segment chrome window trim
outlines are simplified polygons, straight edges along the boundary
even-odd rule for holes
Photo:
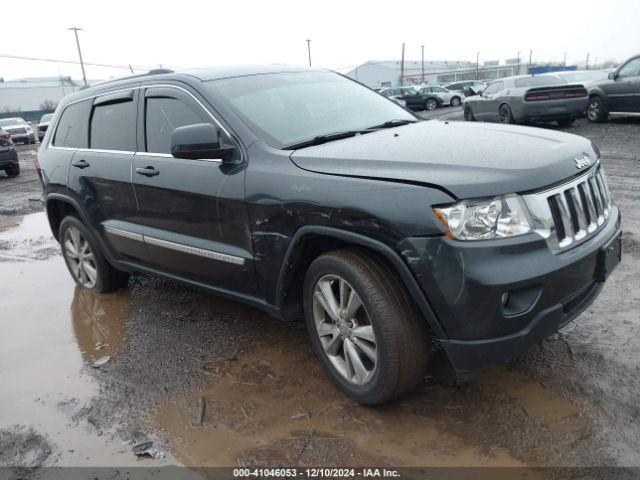
[[[104,153],[144,155],[168,158],[176,158],[169,154],[138,151],[133,152],[121,150],[112,150],[70,147],[59,147],[52,144],[55,137],[62,115],[67,108],[75,104],[102,96],[133,90],[138,90],[154,88],[166,88],[178,90],[186,94],[194,100],[199,106],[230,139],[235,143],[241,155],[241,160],[245,159],[242,150],[237,143],[238,143],[226,128],[222,124],[206,107],[199,99],[186,89],[177,85],[165,84],[150,84],[145,85],[139,84],[139,85],[116,90],[97,93],[69,103],[65,105],[64,109],[58,117],[52,133],[46,146],[48,148],[54,149]],[[214,163],[222,163],[222,159],[198,159],[196,160],[208,161]]]
[[[104,228],[106,232],[120,237],[142,242],[147,244],[169,249],[180,252],[203,257],[236,265],[243,266],[246,260],[244,258],[216,251],[191,246],[133,232],[105,225]]]

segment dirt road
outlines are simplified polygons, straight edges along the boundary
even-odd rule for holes
[[[0,179],[0,346],[0,465],[31,463],[35,465],[273,465],[516,466],[639,466],[640,330],[640,121],[625,120],[600,126],[581,122],[566,130],[592,138],[600,144],[612,194],[624,216],[624,258],[597,301],[566,330],[546,340],[509,365],[493,367],[467,385],[449,386],[437,380],[432,372],[416,392],[390,404],[374,408],[362,407],[344,398],[324,377],[300,326],[283,324],[256,310],[159,279],[135,276],[127,289],[108,295],[96,295],[74,288],[38,203],[40,187],[32,167],[32,149],[20,151],[23,174],[16,179]],[[165,454],[165,458],[138,460],[131,451],[131,442],[148,435]],[[460,109],[435,112],[454,120]]]

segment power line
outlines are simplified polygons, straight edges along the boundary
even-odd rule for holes
[[[20,60],[45,62],[65,64],[69,64],[80,65],[80,61],[54,59],[50,58],[32,57],[0,53],[0,58],[6,58]],[[136,70],[140,70],[147,71],[156,67],[151,66],[129,65],[108,64],[98,63],[83,62],[85,65],[99,67],[130,70],[132,68]]]

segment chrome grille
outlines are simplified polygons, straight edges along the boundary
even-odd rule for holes
[[[568,249],[595,235],[606,222],[611,212],[611,199],[603,169],[598,164],[587,173],[570,182],[555,188],[535,194],[524,195],[524,199],[531,213],[535,231],[545,238],[551,250],[555,253]]]

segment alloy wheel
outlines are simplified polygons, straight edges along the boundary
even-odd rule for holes
[[[428,99],[426,105],[427,110],[434,110],[437,106],[436,101],[432,99]]]
[[[71,270],[76,280],[84,287],[90,289],[95,287],[97,279],[97,267],[94,254],[88,241],[78,228],[71,226],[65,230],[63,248]]]
[[[510,114],[508,108],[509,107],[502,107],[499,112],[500,122],[506,124],[510,123]]]
[[[595,121],[599,118],[600,112],[600,107],[598,102],[597,101],[593,101],[589,103],[588,110],[587,114],[590,121]]]
[[[334,274],[328,274],[321,277],[315,284],[313,298],[313,311],[314,321],[319,338],[325,354],[337,372],[345,379],[354,385],[364,385],[372,379],[376,369],[378,356],[377,344],[373,326],[358,294],[344,278]]]

